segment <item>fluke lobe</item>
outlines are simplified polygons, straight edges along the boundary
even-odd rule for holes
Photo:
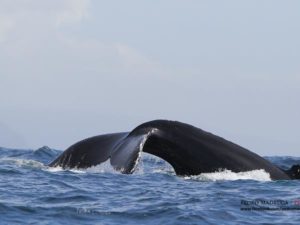
[[[177,175],[198,175],[198,174],[218,171],[221,169],[226,169],[237,172],[249,171],[259,169],[263,169],[268,172],[273,180],[290,179],[300,179],[300,165],[293,165],[290,170],[285,171],[279,168],[260,156],[240,146],[210,133],[190,125],[176,121],[160,120],[156,120],[141,124],[130,132],[117,133],[100,135],[83,140],[71,146],[67,149],[57,158],[48,165],[52,167],[59,166],[63,168],[86,168],[97,165],[109,160],[114,169],[123,173],[129,174],[134,172],[139,160],[141,152],[149,153],[159,157],[168,162],[174,169]]]

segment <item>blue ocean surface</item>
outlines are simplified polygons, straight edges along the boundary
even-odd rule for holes
[[[50,168],[46,165],[62,152],[45,147],[35,150],[25,150],[0,148],[0,224],[128,224],[132,225],[149,224],[240,224],[300,224],[300,180],[271,181],[269,175],[262,170],[236,173],[226,170],[221,170],[217,172],[188,177],[182,177],[176,176],[171,166],[158,158],[143,153],[137,172],[131,175],[126,175],[115,172],[108,163],[87,169],[81,170],[63,170],[59,168]],[[300,157],[265,157],[282,168],[288,168],[294,164],[300,164]]]

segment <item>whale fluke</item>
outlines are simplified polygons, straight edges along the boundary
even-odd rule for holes
[[[139,160],[141,152],[149,153],[159,157],[168,162],[174,169],[177,175],[197,175],[202,173],[213,172],[223,169],[227,169],[236,172],[251,171],[249,170],[263,169],[268,172],[273,180],[286,179],[293,179],[298,176],[290,176],[291,173],[282,170],[265,159],[254,153],[240,146],[215,135],[190,125],[176,121],[160,120],[156,120],[141,124],[130,132],[108,134],[92,137],[81,141],[71,146],[60,155],[59,157],[49,164],[49,166],[60,166],[64,168],[86,168],[97,165],[108,160],[114,169],[123,173],[129,174],[134,172]]]

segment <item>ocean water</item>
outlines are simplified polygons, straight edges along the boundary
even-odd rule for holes
[[[59,168],[50,168],[45,166],[62,152],[45,147],[35,150],[25,150],[0,148],[0,224],[128,224],[132,225],[149,224],[259,224],[300,224],[300,181],[271,181],[268,173],[262,170],[236,173],[226,170],[189,177],[180,177],[176,176],[171,166],[158,158],[143,153],[137,172],[131,175],[119,174],[110,167],[109,163],[84,170],[63,170]],[[266,157],[280,167],[288,168],[293,164],[300,164],[300,158],[294,157]]]

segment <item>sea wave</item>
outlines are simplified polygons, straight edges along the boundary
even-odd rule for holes
[[[85,169],[64,169],[60,167],[48,167],[47,163],[61,152],[47,148],[37,150],[1,149],[0,151],[0,224],[100,224],[158,224],[228,224],[232,225],[245,224],[253,225],[258,223],[270,224],[276,221],[282,224],[300,225],[300,220],[297,215],[299,211],[287,211],[283,212],[275,211],[241,211],[241,201],[252,201],[256,199],[288,201],[295,209],[298,205],[300,189],[299,180],[287,180],[270,182],[269,174],[262,170],[256,170],[236,173],[228,170],[222,170],[212,173],[204,173],[196,176],[182,177],[176,176],[172,167],[167,163],[159,158],[143,153],[137,169],[133,175],[120,174],[113,169],[109,161],[98,166]],[[299,159],[295,157],[276,157],[270,159],[289,167]]]

